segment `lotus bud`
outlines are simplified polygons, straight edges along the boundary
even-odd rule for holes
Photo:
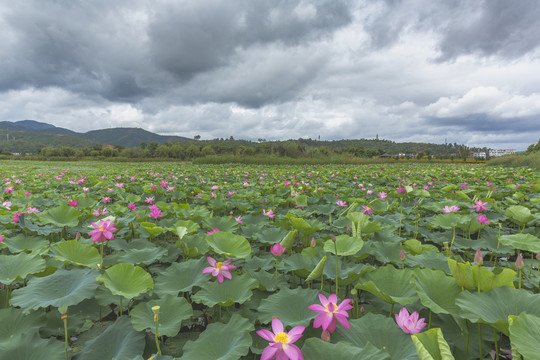
[[[158,316],[160,308],[160,306],[154,306],[153,305],[152,310],[154,314],[154,322],[157,322],[158,320]]]
[[[405,261],[406,257],[406,254],[403,249],[401,249],[399,257],[401,261]]]
[[[76,240],[78,240],[82,237],[81,236],[80,232],[76,232],[75,237]]]
[[[328,330],[324,330],[321,335],[321,340],[325,341],[326,342],[330,342],[331,336],[330,332]]]
[[[536,259],[540,261],[540,253],[537,253],[536,255]]]
[[[346,227],[348,232],[349,231],[351,230],[351,226],[350,223],[347,223]]]
[[[336,238],[335,235],[332,234],[331,236],[331,240],[334,242],[336,242]]]
[[[478,248],[477,250],[474,257],[474,262],[477,266],[481,266],[483,263],[483,258],[482,254]]]
[[[312,237],[310,245],[311,247],[315,247],[316,245],[316,241],[314,237]]]
[[[522,268],[523,270],[524,264],[523,258],[521,254],[521,253],[519,253],[517,258],[515,262],[516,267],[521,270]]]

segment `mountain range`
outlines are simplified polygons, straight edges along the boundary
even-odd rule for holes
[[[95,130],[89,131],[85,133],[80,133],[46,123],[32,120],[23,120],[14,122],[8,121],[0,121],[0,150],[7,152],[23,152],[36,153],[41,148],[48,146],[63,146],[68,145],[72,147],[92,147],[100,145],[110,145],[128,147],[138,147],[142,143],[148,143],[155,142],[159,144],[189,140],[188,138],[177,136],[164,136],[153,133],[140,128],[114,128]]]

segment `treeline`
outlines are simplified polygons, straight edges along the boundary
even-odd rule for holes
[[[466,159],[470,150],[462,145],[447,145],[425,144],[422,148],[419,143],[414,152],[410,148],[410,144],[406,143],[400,148],[398,143],[382,140],[344,140],[332,142],[307,140],[269,141],[250,142],[243,140],[215,140],[194,140],[160,144],[156,142],[142,143],[137,147],[109,146],[95,145],[91,147],[74,148],[68,145],[57,147],[45,147],[41,149],[38,156],[43,159],[56,158],[108,158],[149,159],[154,158],[184,160],[213,157],[218,159],[222,157],[232,158],[239,157],[262,157],[267,156],[289,158],[310,159],[349,158],[372,158],[376,157],[400,159]],[[371,145],[376,144],[376,147],[364,147],[359,144]]]

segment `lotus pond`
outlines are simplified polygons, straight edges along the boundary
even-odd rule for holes
[[[5,359],[203,359],[394,359],[539,359],[540,349],[540,194],[540,174],[532,170],[465,165],[280,166],[198,166],[173,163],[135,164],[4,162],[1,167],[2,195],[0,210],[0,351]]]

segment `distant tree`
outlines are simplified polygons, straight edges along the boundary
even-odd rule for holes
[[[201,136],[200,135],[196,135],[195,137],[194,135],[194,140],[200,140],[201,138]]]
[[[146,149],[148,145],[146,142],[141,142],[140,144],[140,148],[142,149]]]

